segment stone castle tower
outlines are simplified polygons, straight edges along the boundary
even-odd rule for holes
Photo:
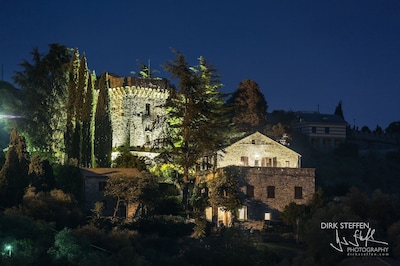
[[[112,129],[112,144],[113,148],[119,147],[123,145],[128,145],[132,148],[140,148],[144,147],[153,148],[158,148],[162,146],[162,140],[165,136],[166,130],[166,114],[164,106],[169,95],[169,90],[168,81],[164,79],[121,77],[109,73],[109,84],[110,110]]]

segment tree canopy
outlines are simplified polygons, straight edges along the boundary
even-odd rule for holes
[[[178,79],[178,84],[177,89],[172,89],[171,94],[166,105],[167,117],[167,121],[169,128],[169,133],[167,137],[167,144],[166,153],[171,161],[178,165],[182,172],[182,179],[184,194],[184,204],[187,205],[187,185],[189,182],[189,171],[203,156],[211,154],[222,147],[226,143],[229,124],[226,108],[223,101],[225,95],[218,90],[223,86],[220,82],[213,66],[207,63],[205,59],[201,57],[199,59],[199,65],[193,67],[188,64],[185,57],[180,52],[175,52],[176,56],[175,60],[165,65],[165,69],[171,73],[172,79]]]
[[[26,135],[29,146],[33,150],[49,153],[53,155],[62,152],[64,146],[63,137],[65,129],[65,114],[64,109],[67,96],[68,66],[71,59],[71,50],[64,45],[56,44],[50,44],[48,53],[44,55],[39,52],[38,48],[34,48],[31,54],[32,58],[31,61],[25,60],[19,65],[23,69],[17,72],[13,78],[15,83],[22,89],[23,103],[21,110],[24,119],[20,126],[21,131]]]
[[[9,147],[6,156],[6,160],[0,172],[0,205],[8,207],[16,205],[20,203],[24,194],[24,191],[29,182],[28,177],[28,173],[30,158],[29,154],[27,151],[27,146],[24,137],[20,136],[15,125],[15,127],[11,133]]]
[[[232,109],[232,121],[239,132],[253,133],[254,131],[258,131],[262,132],[266,125],[267,114],[267,110],[268,106],[263,94],[261,92],[259,86],[256,82],[252,80],[247,79],[240,82],[236,91],[232,95],[228,102]]]
[[[104,195],[109,196],[116,198],[116,204],[114,210],[113,217],[116,217],[121,203],[130,204],[138,204],[143,213],[146,207],[147,209],[155,207],[154,206],[156,196],[157,184],[156,180],[154,176],[144,171],[143,170],[139,176],[115,175],[110,177],[107,181],[107,184],[105,188]]]

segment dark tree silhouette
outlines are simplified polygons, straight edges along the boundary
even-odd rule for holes
[[[14,206],[20,203],[24,194],[24,191],[27,186],[29,181],[28,178],[29,160],[30,160],[26,144],[24,137],[20,136],[18,133],[16,125],[11,133],[9,147],[6,156],[6,160],[0,172],[0,206],[7,207]]]
[[[255,81],[251,80],[244,80],[240,82],[237,90],[233,94],[228,103],[233,108],[232,121],[238,130],[243,132],[250,133],[256,131],[260,131],[262,132],[266,125],[267,103],[263,95],[260,90],[259,85]]]
[[[109,99],[108,88],[107,73],[103,73],[100,78],[98,83],[99,89],[99,93],[95,116],[95,144],[94,149],[96,160],[97,167],[110,167],[111,161],[112,139],[112,135],[111,120],[109,110]]]
[[[343,120],[344,118],[344,116],[342,108],[342,101],[339,101],[338,105],[336,106],[334,114],[340,116]]]

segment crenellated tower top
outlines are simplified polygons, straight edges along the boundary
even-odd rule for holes
[[[167,89],[155,88],[144,87],[130,86],[127,86],[123,87],[110,88],[109,93],[111,97],[113,96],[117,97],[126,96],[134,96],[147,98],[160,99],[167,99],[169,95],[169,90]]]

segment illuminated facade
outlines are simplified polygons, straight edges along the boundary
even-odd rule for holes
[[[166,114],[164,106],[169,94],[168,81],[163,79],[125,78],[109,75],[109,84],[110,110],[112,129],[112,144],[113,148],[119,147],[125,145],[135,148],[147,147],[156,148],[161,146],[160,140],[164,138],[165,134],[166,126],[165,120]]]
[[[215,178],[219,178],[226,175],[226,170],[238,180],[239,188],[239,195],[242,206],[238,211],[237,220],[241,222],[246,228],[262,229],[264,225],[265,221],[278,219],[279,212],[283,211],[285,206],[292,202],[299,204],[306,204],[312,197],[315,191],[315,169],[311,168],[301,168],[301,155],[260,133],[256,132],[234,143],[223,151],[219,152],[216,160],[211,160],[205,158],[197,173],[197,183],[206,183]],[[224,210],[223,206],[210,206],[206,211],[206,219],[220,225],[230,226],[232,221],[232,214]],[[214,161],[215,166],[209,162]]]

